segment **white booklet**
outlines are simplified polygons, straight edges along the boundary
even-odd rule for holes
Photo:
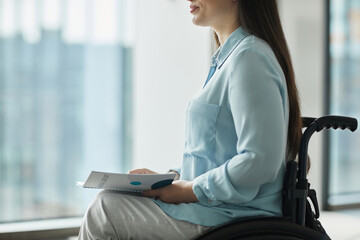
[[[156,174],[128,174],[114,173],[104,172],[92,171],[89,176],[85,182],[79,182],[76,184],[85,188],[105,189],[110,190],[130,192],[141,192],[145,190],[155,189],[166,186],[171,184],[176,176],[176,173]]]

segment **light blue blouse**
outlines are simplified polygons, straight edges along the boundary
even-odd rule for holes
[[[217,50],[212,59],[212,65],[216,66],[216,71],[208,82],[193,98],[188,106],[186,124],[186,139],[183,160],[181,169],[176,169],[180,174],[180,179],[193,181],[193,190],[199,200],[197,203],[183,204],[167,204],[160,201],[155,201],[166,213],[174,218],[206,226],[214,226],[240,217],[261,216],[281,216],[281,194],[285,169],[286,144],[289,112],[287,90],[284,74],[272,50],[266,42],[248,33],[240,27],[232,33],[223,45]]]

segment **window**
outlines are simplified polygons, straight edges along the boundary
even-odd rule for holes
[[[82,215],[91,200],[97,192],[76,187],[76,181],[85,180],[91,170],[116,171],[128,171],[131,158],[131,89],[132,49],[133,1],[129,0],[0,0],[0,197],[0,223],[29,220],[72,217]]]
[[[354,117],[360,120],[360,13],[360,0],[328,0],[328,7],[329,40],[328,55],[328,113],[335,115],[342,115]],[[326,197],[325,207],[329,209],[337,209],[352,206],[360,206],[360,177],[359,173],[360,165],[360,132],[351,133],[350,131],[330,131],[328,134],[328,146],[327,150],[328,162]]]

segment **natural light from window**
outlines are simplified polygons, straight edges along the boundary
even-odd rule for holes
[[[76,186],[77,181],[85,180],[91,170],[119,172],[128,170],[131,157],[131,142],[129,131],[131,131],[131,82],[134,16],[134,5],[136,1],[130,0],[0,0],[0,197],[0,223],[41,219],[60,218],[81,216],[97,191],[85,190]]]

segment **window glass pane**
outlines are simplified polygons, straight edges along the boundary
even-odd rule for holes
[[[91,170],[122,172],[128,170],[131,157],[130,123],[131,119],[131,85],[132,47],[129,36],[125,37],[124,30],[129,28],[128,24],[132,22],[131,1],[121,0],[0,0],[0,196],[0,222],[7,222],[38,219],[80,216],[97,192],[77,187],[75,182],[85,180]]]
[[[360,119],[360,0],[330,0],[330,68],[330,114],[350,116]],[[329,162],[329,181],[329,192],[328,203],[331,205],[338,205],[360,203],[360,176],[359,172],[360,166],[360,135],[359,131],[352,133],[348,131],[330,131]]]

